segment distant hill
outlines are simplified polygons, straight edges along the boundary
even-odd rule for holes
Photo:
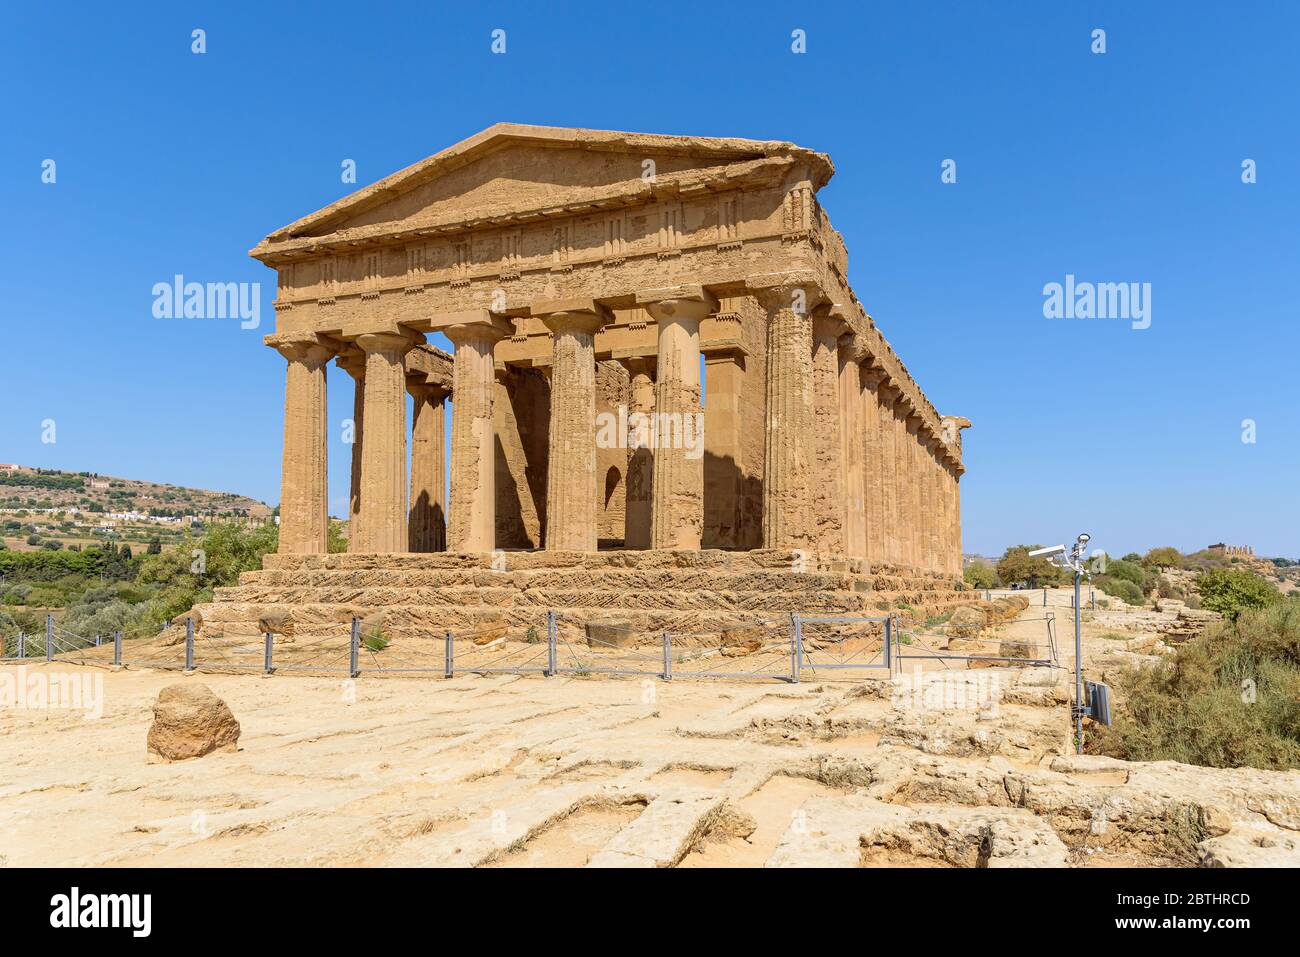
[[[7,547],[20,550],[61,545],[92,544],[95,540],[114,539],[126,542],[149,542],[156,538],[167,544],[180,539],[182,530],[194,522],[245,520],[255,524],[268,520],[274,511],[265,503],[237,494],[85,472],[70,472],[0,464],[0,536]]]

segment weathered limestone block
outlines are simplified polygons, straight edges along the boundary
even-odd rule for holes
[[[742,657],[757,652],[762,648],[764,632],[764,627],[745,623],[730,623],[720,628],[720,650],[723,657]]]
[[[585,634],[588,646],[597,649],[617,649],[630,648],[636,645],[637,634],[629,620],[606,620],[604,621],[588,621],[585,626]]]
[[[204,684],[186,682],[167,686],[162,689],[153,707],[154,719],[147,736],[147,748],[152,761],[173,762],[200,757],[217,750],[236,750],[241,730],[229,707]]]
[[[257,626],[259,633],[291,637],[295,635],[296,627],[294,616],[291,609],[276,609],[263,612],[257,619]]]
[[[986,628],[988,623],[986,614],[983,610],[973,605],[965,605],[955,610],[946,625],[945,633],[950,636],[958,638],[973,638],[977,636]]]

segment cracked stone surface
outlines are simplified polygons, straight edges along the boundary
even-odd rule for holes
[[[91,721],[74,711],[0,710],[0,864],[30,865],[804,866],[1294,866],[1300,862],[1300,773],[1196,768],[1168,762],[1136,763],[1069,755],[1066,673],[1037,669],[922,674],[919,679],[767,682],[465,675],[452,679],[363,677],[355,682],[316,677],[117,671],[28,664],[28,675],[73,672],[103,676],[103,715]],[[227,703],[244,731],[237,750],[181,765],[147,764],[144,742],[158,690],[175,681],[202,681]]]

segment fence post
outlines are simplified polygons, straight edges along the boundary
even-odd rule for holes
[[[892,615],[885,617],[884,630],[885,658],[886,667],[892,676],[893,668],[892,645],[893,637],[892,620]]]
[[[1045,587],[1043,590],[1043,607],[1047,607],[1047,590]]]
[[[24,633],[20,631],[18,635],[18,658],[23,659],[26,657],[26,637]]]
[[[123,632],[120,630],[114,633],[114,665],[121,666]]]
[[[264,673],[269,675],[273,673],[273,635],[270,631],[265,633],[264,656]]]
[[[52,661],[53,653],[53,615],[47,613],[46,622],[46,662]]]
[[[193,617],[188,617],[186,621],[185,656],[186,658],[185,668],[186,672],[194,670],[194,628]]]
[[[792,613],[791,617],[792,623],[792,683],[799,683],[801,674],[802,660],[802,619],[798,613]]]
[[[351,627],[349,647],[350,662],[349,667],[350,678],[359,678],[359,665],[360,619],[353,615],[351,622]]]
[[[666,681],[670,681],[672,677],[671,662],[671,640],[670,633],[665,631],[662,636],[663,662],[663,671],[661,677]]]
[[[547,614],[547,668],[545,675],[549,677],[556,674],[558,661],[557,646],[557,617],[555,611],[551,610]]]
[[[1091,609],[1095,611],[1096,605],[1095,588],[1090,590],[1090,597]]]
[[[444,677],[449,679],[453,677],[454,671],[454,639],[451,631],[447,631],[445,635],[445,654]]]

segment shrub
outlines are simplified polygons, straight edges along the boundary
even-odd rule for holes
[[[1095,584],[1106,594],[1121,599],[1128,604],[1140,606],[1145,604],[1145,597],[1139,587],[1130,580],[1122,578],[1115,578],[1108,575],[1094,577]]]
[[[1180,567],[1182,560],[1182,555],[1177,549],[1170,547],[1160,547],[1149,550],[1142,560],[1142,564],[1163,570],[1172,567]]]
[[[1205,572],[1196,579],[1195,586],[1204,608],[1218,612],[1231,619],[1236,619],[1243,610],[1263,608],[1283,600],[1281,594],[1275,586],[1261,577],[1245,569],[1219,569]]]
[[[1237,620],[1212,623],[1197,636],[1177,648],[1173,661],[1119,672],[1116,681],[1118,703],[1115,725],[1091,732],[1088,750],[1127,760],[1170,760],[1215,767],[1300,768],[1300,602],[1281,602],[1262,609],[1242,609]]]
[[[998,579],[995,570],[992,566],[981,563],[972,563],[963,569],[963,580],[975,590],[985,590],[998,587]]]

